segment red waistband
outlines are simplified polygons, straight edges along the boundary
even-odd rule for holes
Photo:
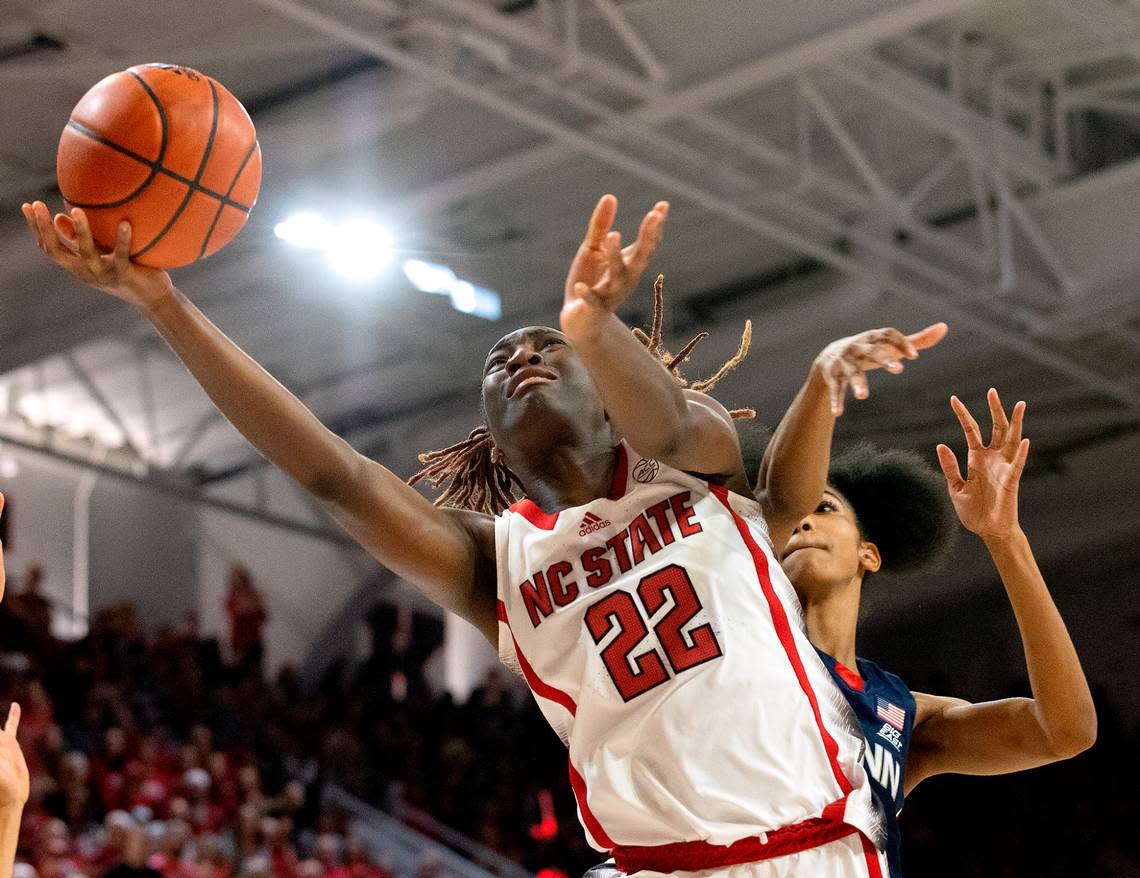
[[[823,845],[857,832],[856,827],[831,819],[819,817],[805,820],[758,837],[747,837],[727,845],[714,845],[704,841],[677,842],[658,846],[617,846],[611,852],[620,871],[628,875],[641,870],[660,872],[693,871],[721,868],[780,857]]]

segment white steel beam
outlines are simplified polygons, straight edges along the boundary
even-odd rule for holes
[[[958,143],[967,158],[997,167],[1004,167],[1042,186],[1052,181],[1054,173],[1050,160],[1024,138],[1013,132],[1005,125],[996,125],[989,119],[958,103],[948,94],[928,83],[920,81],[877,58],[865,54],[841,64],[826,64],[826,68],[837,76],[879,96],[936,131],[940,131]]]
[[[872,191],[881,205],[896,213],[900,212],[897,194],[885,183],[852,135],[825,98],[808,76],[804,75],[797,80],[797,91],[804,98],[844,153],[858,171]]]
[[[132,438],[130,430],[121,416],[106,396],[96,384],[90,374],[78,361],[73,351],[67,351],[61,357],[74,377],[84,388],[90,398],[104,413],[108,419],[123,435],[124,447],[136,458],[143,463],[147,463],[147,458],[142,453]]]
[[[664,83],[668,78],[668,71],[624,15],[611,0],[592,0],[593,4],[600,12],[625,46],[637,60],[651,80]]]

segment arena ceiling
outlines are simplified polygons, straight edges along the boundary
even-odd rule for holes
[[[924,450],[957,434],[945,400],[953,391],[978,404],[989,384],[1030,401],[1032,515],[1057,552],[1086,552],[1140,538],[1139,516],[1118,513],[1140,490],[1140,214],[1140,3],[1120,0],[765,0],[201,0],[7,0],[0,30],[0,206],[0,430],[4,439],[194,492],[246,475],[260,464],[147,327],[118,302],[80,289],[43,260],[24,232],[18,204],[36,197],[55,203],[54,148],[71,106],[98,78],[137,62],[169,61],[209,71],[246,103],[258,127],[266,167],[260,203],[238,241],[205,263],[177,272],[174,279],[220,326],[360,449],[406,474],[417,450],[463,436],[477,418],[477,374],[486,346],[509,327],[556,320],[564,272],[596,196],[613,190],[627,231],[658,197],[674,203],[665,241],[652,267],[667,274],[669,337],[675,344],[702,327],[714,334],[693,359],[696,372],[714,367],[734,346],[743,319],[755,321],[754,353],[722,387],[726,403],[754,405],[773,422],[791,398],[815,351],[831,338],[886,322],[910,329],[943,318],[953,327],[948,342],[901,378],[874,381],[871,401],[851,407],[841,434]],[[417,294],[395,269],[371,285],[349,285],[273,236],[273,225],[298,207],[339,215],[371,210],[392,229],[400,252],[447,263],[462,277],[502,295],[503,318],[495,324],[453,311],[442,298]],[[626,316],[646,319],[649,284]]]

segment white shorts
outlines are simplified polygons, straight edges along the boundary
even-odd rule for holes
[[[673,872],[667,874],[681,878],[881,878],[890,878],[886,854],[878,851],[858,832],[814,848],[776,858],[710,870]],[[666,873],[643,870],[632,874],[627,878],[666,878]]]

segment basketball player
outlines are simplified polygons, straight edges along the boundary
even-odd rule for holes
[[[544,714],[569,747],[571,781],[589,839],[629,872],[723,871],[762,876],[881,875],[884,827],[861,765],[862,734],[802,630],[789,617],[796,598],[765,541],[760,503],[730,494],[725,485],[746,484],[738,440],[729,413],[707,395],[685,392],[613,314],[635,285],[658,241],[669,205],[660,202],[644,219],[636,242],[624,249],[612,227],[617,200],[608,195],[599,202],[567,279],[560,331],[539,326],[516,330],[494,344],[484,364],[482,398],[487,424],[447,453],[453,481],[444,496],[468,508],[439,508],[328,430],[177,291],[166,274],[129,262],[130,230],[124,223],[113,254],[96,250],[82,210],[52,220],[42,202],[23,209],[40,248],[79,279],[131,303],[150,319],[226,417],[266,456],[328,506],[331,513],[377,560],[477,627],[527,679]],[[778,491],[761,495],[770,526],[788,534],[819,497],[796,492],[795,479],[771,469]],[[885,343],[868,355],[886,364],[909,355]],[[516,485],[526,497],[504,508]]]
[[[993,425],[989,445],[983,443],[977,423],[957,396],[950,400],[968,443],[967,478],[962,477],[955,454],[944,444],[936,448],[946,485],[915,455],[857,446],[834,461],[821,505],[802,521],[782,550],[782,564],[803,604],[809,635],[835,680],[859,716],[868,744],[864,760],[873,786],[888,815],[890,875],[900,876],[898,814],[906,794],[925,778],[944,773],[987,775],[1010,773],[1073,757],[1094,744],[1097,721],[1092,697],[1071,639],[1043,580],[1018,519],[1018,487],[1030,444],[1021,434],[1026,404],[1019,402],[1008,419],[995,389],[987,395]],[[943,513],[946,489],[962,526],[982,539],[1000,575],[1019,626],[1033,696],[975,704],[950,697],[911,692],[899,678],[856,656],[856,625],[864,579],[881,569],[910,569],[939,554],[949,534],[949,516]]]

